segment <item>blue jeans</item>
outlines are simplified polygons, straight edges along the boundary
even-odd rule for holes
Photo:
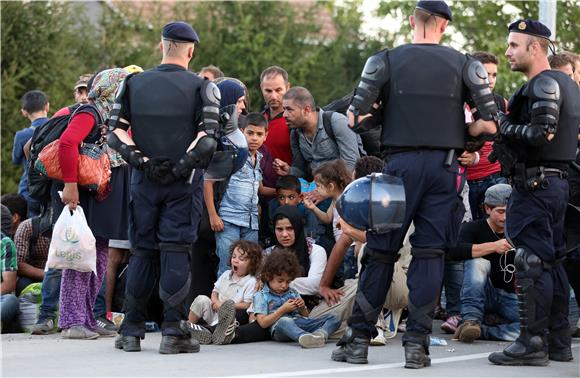
[[[215,233],[216,243],[216,253],[219,259],[219,263],[217,276],[220,277],[222,273],[229,269],[230,253],[230,246],[235,242],[242,239],[251,241],[258,242],[258,230],[254,230],[249,228],[235,225],[226,221],[223,221],[224,225],[224,231]]]
[[[445,298],[445,306],[446,312],[451,316],[461,314],[461,291],[464,278],[464,261],[445,261],[444,276]]]
[[[487,216],[482,208],[485,196],[485,191],[490,187],[496,184],[502,183],[507,185],[507,179],[499,173],[495,173],[481,180],[474,180],[468,181],[469,191],[469,201],[472,214],[473,220],[483,219]]]
[[[333,314],[328,315],[317,318],[298,317],[294,318],[287,316],[281,318],[272,326],[271,330],[273,339],[277,341],[297,341],[301,335],[321,330],[325,332],[327,338],[335,332],[339,328],[341,321],[337,315]]]
[[[60,296],[60,288],[62,272],[61,270],[51,268],[46,271],[43,279],[41,292],[42,298],[42,302],[40,306],[38,321],[40,323],[48,319],[56,319],[56,314]],[[96,318],[106,316],[105,297],[105,279],[103,283],[98,294],[94,308],[94,313]]]
[[[461,293],[461,312],[463,320],[472,320],[482,324],[485,314],[493,313],[504,319],[508,323],[492,325],[481,324],[482,333],[481,338],[491,340],[514,341],[519,335],[519,319],[518,312],[517,297],[515,293],[509,293],[501,289],[495,288],[491,283],[489,276],[491,265],[488,260],[481,258],[466,260],[464,266],[465,268],[463,286]]]
[[[19,313],[19,302],[17,297],[13,294],[5,294],[0,296],[0,319],[2,323],[15,321],[17,316]]]

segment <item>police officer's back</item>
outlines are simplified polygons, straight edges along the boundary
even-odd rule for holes
[[[464,149],[467,138],[479,137],[482,132],[495,133],[497,110],[487,79],[487,73],[481,63],[439,43],[452,17],[450,9],[443,1],[418,1],[414,14],[409,19],[414,30],[413,43],[382,51],[370,57],[366,63],[348,113],[354,131],[363,131],[373,122],[365,122],[364,118],[378,101],[383,106],[382,146],[387,158],[385,173],[402,178],[405,187],[406,209],[402,228],[387,233],[367,232],[367,244],[357,297],[348,323],[350,327],[332,355],[333,360],[354,363],[367,363],[367,350],[370,338],[376,335],[374,323],[381,309],[393,275],[393,267],[410,223],[414,221],[415,231],[411,238],[413,259],[408,274],[409,292],[409,317],[403,341],[407,368],[422,368],[430,365],[429,352],[429,335],[432,325],[432,313],[442,282],[445,247],[455,242],[462,215],[457,186],[458,165],[455,153]],[[464,105],[465,101],[477,108],[476,121],[467,128],[464,121]]]

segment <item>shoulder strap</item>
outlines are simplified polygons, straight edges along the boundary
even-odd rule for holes
[[[332,117],[333,111],[323,111],[322,117],[323,119],[323,124],[325,131],[332,141],[336,143],[336,139],[332,125]]]

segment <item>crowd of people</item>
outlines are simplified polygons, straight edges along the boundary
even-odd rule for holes
[[[134,65],[82,75],[73,87],[75,104],[59,110],[49,118],[49,97],[37,89],[22,96],[22,113],[31,124],[14,135],[13,163],[25,166],[18,193],[2,195],[1,301],[2,332],[30,331],[35,336],[61,331],[63,339],[91,339],[116,336],[114,348],[137,353],[147,332],[161,328],[160,354],[197,353],[201,344],[233,344],[268,340],[297,342],[303,348],[321,347],[331,339],[339,340],[331,358],[340,362],[366,364],[369,345],[383,345],[401,331],[407,369],[430,366],[429,346],[434,317],[442,320],[441,330],[468,344],[478,339],[512,341],[504,351],[490,354],[490,362],[502,365],[547,365],[550,360],[571,361],[571,337],[580,337],[580,323],[570,327],[567,314],[571,286],[579,296],[580,248],[565,240],[565,231],[572,232],[563,215],[580,207],[580,56],[569,52],[549,54],[551,30],[535,20],[518,20],[509,26],[506,56],[511,70],[524,73],[528,80],[508,101],[494,91],[500,59],[487,51],[464,54],[439,44],[453,15],[443,1],[419,1],[410,19],[414,41],[369,57],[346,109],[319,106],[307,87],[291,86],[287,71],[275,65],[262,70],[259,83],[266,107],[260,112],[249,112],[247,87],[241,81],[226,76],[214,65],[193,73],[187,69],[200,38],[189,24],[175,21],[164,26],[159,46],[162,64],[146,71]],[[96,272],[46,268],[53,224],[66,206],[72,212],[81,207],[96,241]],[[370,214],[372,192],[354,192],[360,201],[351,203],[343,193],[362,187],[348,185],[355,180],[366,180],[382,173],[398,178],[404,187],[405,211],[399,226],[385,231],[368,219],[364,230],[348,217],[355,212]],[[63,180],[50,183],[50,196],[41,198],[29,193],[29,159],[36,128],[62,116],[69,117],[57,151]],[[79,147],[86,142],[106,144],[112,172],[106,192],[97,194],[79,184]],[[19,321],[19,295],[41,282],[41,301],[34,325]],[[361,135],[380,128],[380,152],[375,152]]]

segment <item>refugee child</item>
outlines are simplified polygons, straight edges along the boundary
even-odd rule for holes
[[[230,269],[225,271],[218,279],[211,294],[211,298],[204,295],[197,296],[191,305],[188,318],[189,322],[189,330],[193,338],[197,340],[202,344],[211,344],[213,340],[224,333],[219,327],[230,325],[235,319],[241,324],[246,324],[248,320],[247,310],[250,306],[256,287],[257,281],[255,277],[260,266],[262,255],[261,247],[257,243],[240,239],[230,247]],[[198,324],[202,320],[211,330]],[[212,334],[213,329],[219,331]]]
[[[290,288],[290,284],[301,272],[301,267],[296,256],[293,252],[284,249],[274,251],[266,257],[260,275],[263,286],[262,290],[256,293],[253,300],[254,314],[259,325],[263,328],[269,328],[273,339],[277,341],[296,341],[304,348],[322,347],[326,342],[328,338],[340,325],[340,320],[336,315],[331,314],[315,319],[308,317],[309,312],[305,305],[304,301],[294,289]]]

